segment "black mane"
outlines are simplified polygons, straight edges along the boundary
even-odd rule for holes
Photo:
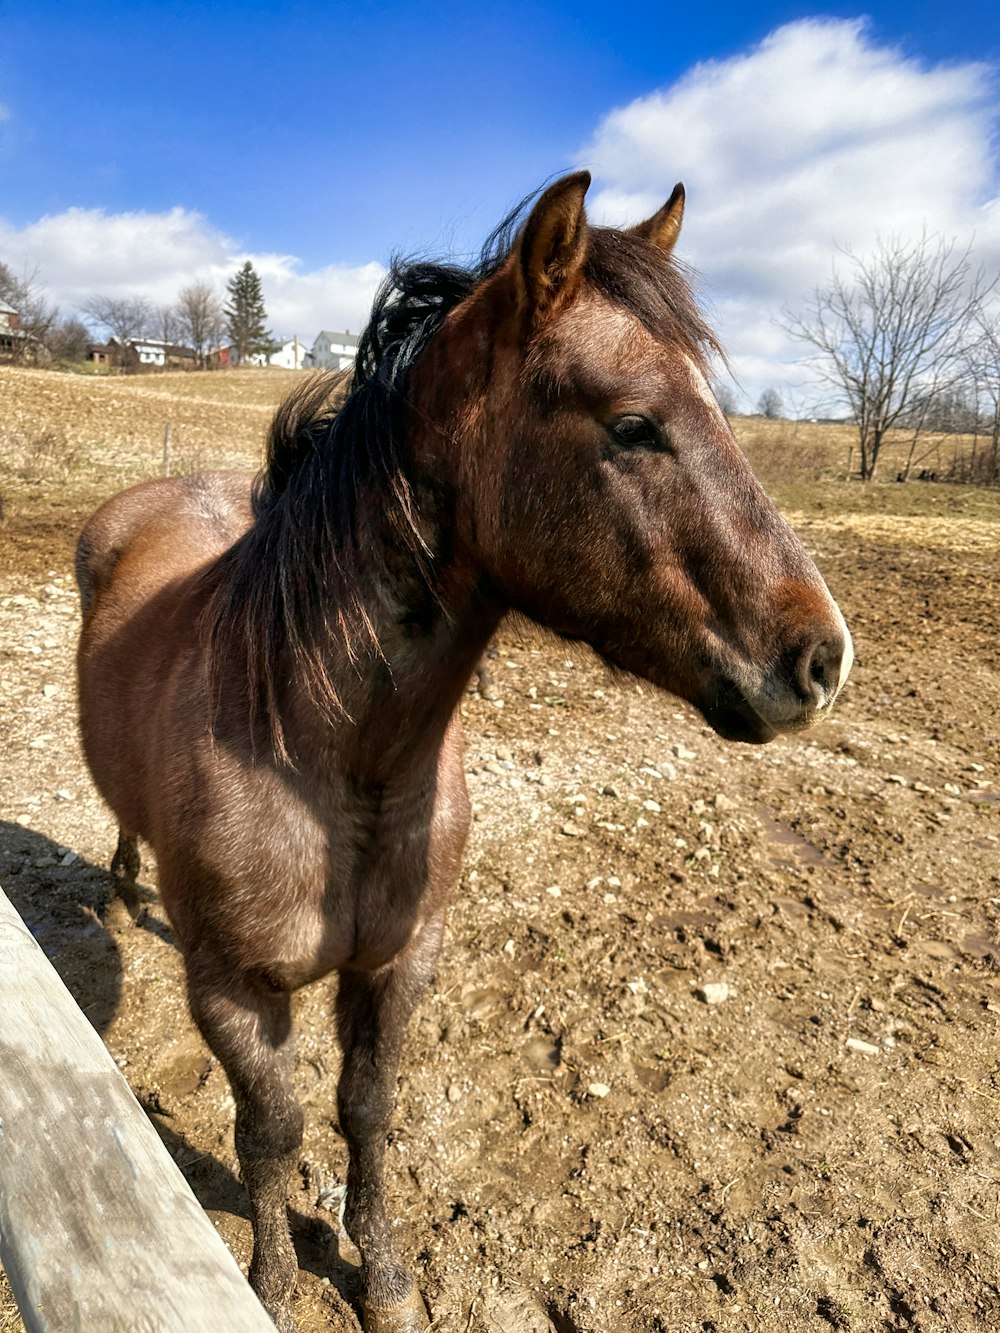
[[[690,356],[703,372],[707,372],[713,359],[722,356],[722,351],[695,298],[689,270],[672,258],[667,260],[660,250],[635,233],[594,226],[589,233],[587,253],[583,268],[584,281],[612,303],[630,312],[660,341],[678,347]]]
[[[388,518],[419,565],[423,554],[413,507],[404,414],[409,373],[450,312],[507,260],[526,200],[491,233],[477,261],[469,266],[395,258],[375,297],[369,322],[361,335],[353,371],[314,374],[279,406],[268,433],[264,464],[253,485],[254,525],[220,560],[209,575],[210,595],[206,615],[210,665],[234,652],[246,656],[248,696],[253,717],[265,721],[274,755],[289,762],[278,710],[279,662],[282,652],[291,654],[317,704],[332,718],[344,716],[337,687],[318,648],[330,631],[344,644],[348,660],[355,664],[364,651],[380,651],[376,632],[365,603],[361,573],[371,557],[373,524]]]
[[[327,405],[321,385],[311,383],[292,393],[278,410],[269,433],[264,466],[255,486],[255,512],[259,517],[284,490],[292,476],[317,455],[333,465],[340,475],[325,480],[348,482],[337,494],[348,495],[359,479],[375,475],[390,476],[402,465],[406,451],[401,410],[409,373],[450,312],[507,261],[526,207],[535,196],[531,194],[514,208],[488,236],[477,259],[468,266],[395,256],[374,298],[371,315],[360,337],[348,394],[339,404]],[[341,383],[330,385],[335,394]]]

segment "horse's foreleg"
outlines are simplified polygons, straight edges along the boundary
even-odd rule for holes
[[[287,1212],[288,1180],[299,1159],[303,1129],[303,1114],[293,1094],[291,1079],[293,1056],[289,995],[244,979],[220,976],[216,965],[201,965],[197,956],[188,960],[189,989],[192,1011],[200,1030],[227,1073],[236,1103],[235,1141],[242,1177],[250,1197],[254,1240],[249,1278],[252,1288],[282,1333],[294,1333],[295,1323],[288,1307],[297,1274],[297,1262],[289,1232]]]
[[[424,1304],[395,1246],[384,1197],[383,1163],[386,1138],[395,1101],[397,1068],[406,1024],[432,973],[440,946],[443,916],[428,924],[391,965],[373,974],[345,972],[341,977],[337,1005],[338,1032],[344,1055],[338,1091],[339,1119],[350,1153],[345,1218],[346,1229],[361,1253],[365,1333],[415,1333],[428,1327]]]

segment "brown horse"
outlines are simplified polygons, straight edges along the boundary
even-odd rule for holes
[[[476,268],[399,264],[377,300],[346,401],[334,411],[328,379],[311,380],[277,412],[260,477],[223,473],[144,483],[108,501],[80,537],[78,568],[85,620],[78,666],[83,737],[90,768],[122,827],[114,868],[126,893],[138,872],[137,836],[156,848],[160,892],[184,955],[193,1017],[230,1078],[236,1103],[236,1144],[254,1220],[251,1283],[281,1330],[294,1328],[289,1305],[297,1270],[286,1217],[286,1184],[299,1155],[303,1116],[292,1092],[291,992],[337,970],[337,1028],[343,1055],[337,1109],[350,1154],[345,1223],[362,1256],[362,1299],[368,1333],[409,1333],[426,1327],[426,1310],[394,1241],[383,1192],[383,1155],[405,1025],[436,964],[447,898],[457,878],[469,821],[457,708],[467,681],[503,614],[512,608],[696,705],[723,738],[758,743],[807,726],[830,709],[853,660],[846,624],[810,558],[754,479],[706,383],[706,363],[716,346],[671,255],[684,211],[681,187],[652,219],[628,231],[589,227],[583,209],[589,176],[579,172],[548,187],[518,230],[498,230]]]

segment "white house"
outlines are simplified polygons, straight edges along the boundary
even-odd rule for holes
[[[197,358],[193,349],[160,340],[141,338],[127,340],[124,344],[112,336],[107,345],[108,356],[102,357],[93,353],[100,350],[92,344],[90,360],[110,360],[117,365],[134,360],[140,365],[164,368],[193,367]]]
[[[343,370],[348,369],[353,365],[359,342],[358,337],[348,331],[343,332],[324,330],[318,334],[306,359],[307,365],[317,368]]]
[[[300,369],[307,365],[309,353],[296,334],[292,339],[284,340],[271,353],[268,359],[268,365],[289,369]]]
[[[20,327],[20,314],[6,302],[0,301],[0,358],[20,360],[25,358],[33,349],[34,341],[25,330]]]
[[[136,339],[131,339],[130,344],[136,355],[140,364],[165,367],[167,360],[167,343],[158,340]]]

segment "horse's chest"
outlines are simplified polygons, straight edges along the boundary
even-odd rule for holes
[[[322,820],[305,814],[309,834],[272,829],[269,843],[280,864],[277,879],[285,879],[283,911],[273,915],[268,951],[271,955],[265,969],[279,987],[292,989],[337,969],[354,968],[369,970],[389,962],[407,943],[426,917],[427,896],[436,902],[441,824],[431,800],[375,812],[346,803]]]
[[[435,825],[432,801],[417,801],[371,814],[367,812],[345,822],[345,826],[334,834],[325,901],[328,920],[341,921],[345,937],[349,932],[354,941],[348,965],[367,968],[381,965],[402,948],[421,919],[425,896],[435,873]]]

